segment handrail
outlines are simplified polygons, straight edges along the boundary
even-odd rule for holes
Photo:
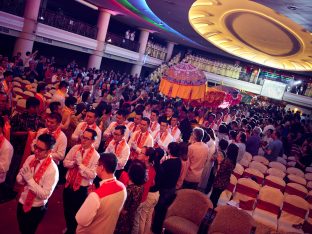
[[[106,39],[106,43],[107,43],[120,47],[133,51],[137,52],[139,51],[140,43],[135,41],[130,41],[132,40],[127,39],[124,37],[114,34],[110,32],[107,32]]]
[[[93,26],[86,23],[60,13],[44,9],[41,9],[40,12],[38,19],[38,22],[45,24],[61,29],[90,38],[96,39],[97,34],[97,30],[98,30],[96,26]]]
[[[15,15],[19,16],[23,16],[24,12],[25,2],[24,0],[0,0],[0,11],[2,11]]]

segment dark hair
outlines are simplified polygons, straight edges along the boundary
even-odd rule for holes
[[[81,96],[81,97],[82,102],[87,102],[88,98],[89,98],[91,93],[88,91],[84,91]]]
[[[227,148],[229,144],[227,140],[223,139],[222,138],[219,142],[219,146],[222,151],[225,151]]]
[[[61,107],[61,103],[56,101],[55,102],[51,102],[49,105],[49,108],[52,113],[56,111],[59,107],[60,105]]]
[[[120,115],[124,117],[125,119],[127,115],[127,113],[128,112],[123,109],[119,109],[116,113],[116,115]]]
[[[184,142],[180,142],[179,144],[178,142],[179,152],[179,156],[183,161],[187,161],[188,157],[188,143]]]
[[[69,87],[69,83],[67,81],[63,80],[64,81],[61,81],[59,85],[59,89],[64,88],[65,88]]]
[[[146,117],[143,117],[142,120],[146,121],[149,126],[150,124],[150,119]]]
[[[101,153],[100,156],[98,163],[98,165],[103,166],[105,169],[107,173],[113,173],[115,172],[117,167],[117,163],[118,161],[116,155],[112,153]]]
[[[4,79],[5,78],[9,76],[13,76],[13,73],[10,71],[5,71],[3,74]]]
[[[146,165],[142,162],[139,160],[133,160],[129,168],[128,173],[129,178],[134,184],[139,186],[144,184],[147,180],[147,174]]]
[[[228,130],[226,126],[227,125],[221,124],[219,127],[219,133],[226,134],[228,134]]]
[[[97,132],[94,130],[90,128],[88,128],[84,131],[86,132],[90,132],[92,135],[92,140],[95,140],[97,137]]]
[[[226,154],[228,159],[231,160],[234,165],[236,164],[236,162],[238,154],[239,148],[236,144],[233,143],[228,146]]]
[[[154,162],[155,156],[155,152],[154,148],[150,147],[146,147],[146,150],[145,155],[148,156],[149,160],[147,160],[151,163]]]
[[[210,137],[211,138],[215,141],[216,138],[214,130],[211,128],[207,128],[206,130]]]
[[[36,89],[36,92],[39,93],[42,91],[44,91],[46,88],[46,83],[44,82],[39,82]]]
[[[97,118],[98,117],[97,112],[94,108],[93,108],[92,107],[88,109],[87,112],[94,113],[95,117]]]
[[[39,140],[43,142],[46,146],[48,150],[51,150],[54,146],[56,142],[55,138],[51,135],[46,133],[39,135],[37,140]]]
[[[59,113],[53,113],[53,112],[49,114],[48,117],[49,118],[54,119],[58,122],[56,123],[61,123],[62,119],[62,115]]]
[[[123,125],[117,125],[115,128],[115,130],[120,130],[121,134],[124,135],[126,131],[126,127]]]
[[[76,109],[76,116],[83,112],[84,109],[85,111],[87,107],[86,107],[85,103],[81,102],[82,103],[77,104]]]
[[[232,139],[234,139],[235,140],[238,134],[237,131],[233,130],[230,130],[229,135],[231,138]]]
[[[77,98],[73,97],[74,96],[70,96],[66,98],[65,101],[65,106],[70,107],[70,106],[74,106],[77,102]]]
[[[33,97],[28,97],[28,99],[26,101],[26,109],[28,109],[34,107],[34,108],[39,107],[40,103],[40,102],[37,98]]]
[[[171,142],[170,144],[169,142],[168,149],[168,150],[172,156],[177,157],[179,157],[180,153],[179,155],[180,151],[179,153],[179,144],[176,142]]]
[[[2,128],[4,128],[4,123],[5,125],[4,120],[4,119],[1,115],[0,117],[0,128],[4,129]]]
[[[157,114],[155,115],[159,116],[159,111],[155,109],[154,109],[150,112]]]
[[[165,116],[163,116],[159,118],[158,122],[159,124],[162,123],[167,123],[165,124],[169,125],[169,123]]]
[[[242,143],[246,143],[247,136],[246,136],[245,132],[242,132],[241,130],[240,135],[240,140]]]

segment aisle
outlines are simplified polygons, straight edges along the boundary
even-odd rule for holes
[[[62,196],[63,186],[58,186],[52,195],[49,200],[49,205],[48,210],[43,220],[39,226],[37,230],[36,234],[61,234],[63,229],[65,228],[65,221],[63,213],[63,209]],[[19,233],[17,221],[16,216],[16,210],[17,202],[15,199],[0,205],[0,209],[1,217],[0,226],[1,234],[17,234]]]

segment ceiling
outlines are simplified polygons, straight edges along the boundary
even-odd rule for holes
[[[120,21],[135,27],[149,29],[155,32],[155,34],[163,39],[209,52],[237,59],[241,59],[232,54],[226,52],[205,39],[193,28],[189,21],[189,11],[192,5],[197,0],[89,0],[87,1],[97,6],[115,11],[117,14],[115,18]],[[272,0],[255,0],[249,2],[255,2],[261,4],[274,10],[276,14],[281,14],[289,18],[301,27],[303,31],[312,32],[312,0],[280,0],[276,1]],[[232,0],[219,0],[222,1],[234,1]],[[305,74],[312,74],[311,71]],[[312,42],[312,34],[310,34],[311,40]],[[218,2],[218,0],[210,0],[213,1]],[[312,53],[307,55],[312,56]],[[309,47],[312,43],[310,41]]]

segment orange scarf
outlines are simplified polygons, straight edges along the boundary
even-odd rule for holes
[[[116,141],[115,144],[115,153],[117,157],[120,157],[123,150],[126,144],[126,142],[123,138],[121,141],[117,143]]]
[[[73,168],[69,169],[69,172],[68,177],[65,186],[66,189],[69,185],[70,186],[72,187],[74,191],[76,191],[80,188],[81,184],[82,178],[81,174],[79,172],[79,168],[80,167],[76,166]],[[93,146],[92,146],[86,156],[86,157],[83,158],[82,162],[83,165],[86,166],[88,165],[91,159],[92,155],[95,150]],[[73,160],[74,159],[77,157],[77,153],[80,151],[82,151],[82,147],[80,144],[80,146],[76,152],[75,152],[74,156]],[[81,156],[83,157],[83,155]]]
[[[176,133],[178,129],[178,126],[176,126],[172,128],[171,130],[171,134],[173,137]]]
[[[33,177],[36,183],[39,184],[39,182],[52,161],[52,157],[49,155],[44,161],[39,168]],[[25,213],[30,211],[32,207],[32,205],[36,197],[36,194],[30,190],[29,190],[24,203],[23,208],[23,209]],[[29,166],[34,168],[35,164],[36,158],[35,158],[30,162]]]
[[[157,126],[157,121],[155,121],[151,124],[151,128],[150,128],[152,132],[155,131],[155,130]]]
[[[88,128],[90,128],[94,130],[96,130],[96,123],[95,123],[90,126],[88,126],[88,125],[85,121],[81,129],[83,131],[84,131]]]
[[[47,128],[46,128],[44,132],[43,133],[43,134],[47,133],[52,135],[55,139],[56,140],[57,140],[61,132],[61,127],[59,127],[56,129],[57,130],[52,133],[51,134]]]
[[[148,132],[147,130],[145,133],[142,133],[141,131],[137,133],[134,139],[134,140],[139,148],[143,148],[144,144],[145,143],[149,133]],[[142,134],[141,137],[141,139],[139,139],[140,134]]]

